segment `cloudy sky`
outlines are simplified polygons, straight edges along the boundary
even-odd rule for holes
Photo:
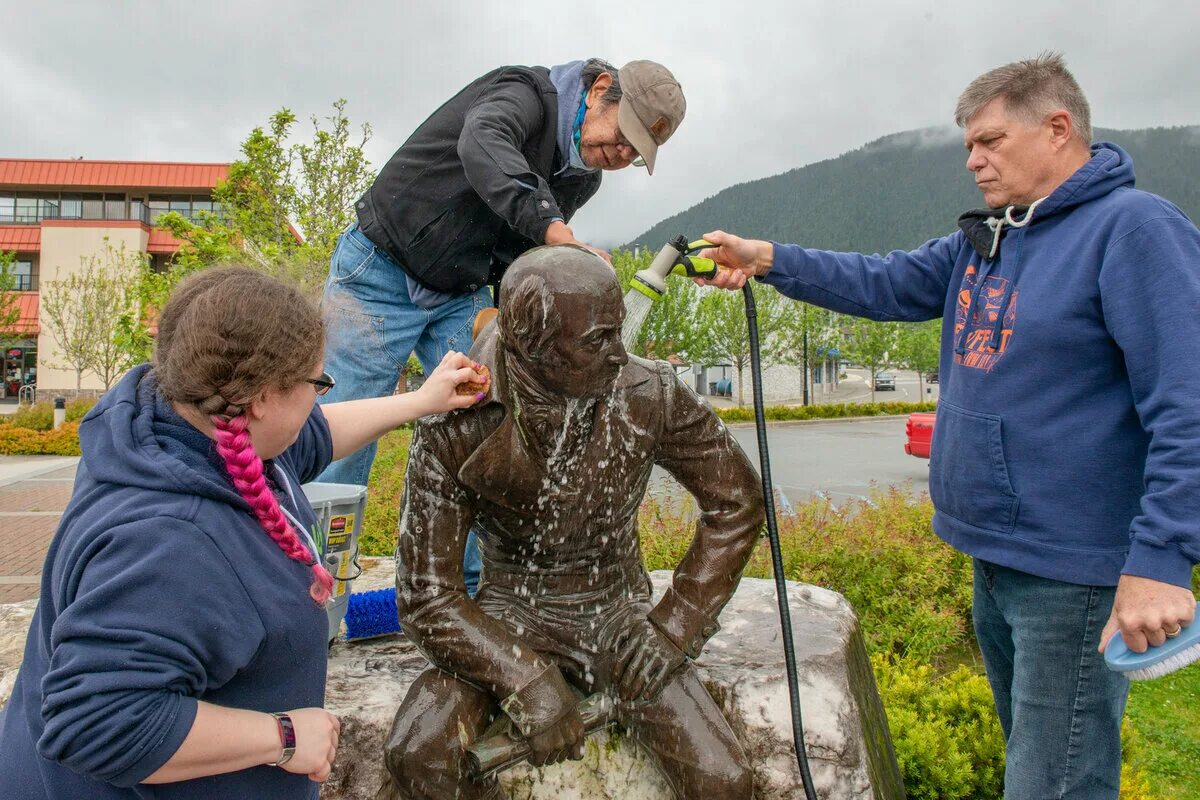
[[[247,133],[284,105],[305,119],[343,96],[351,119],[374,126],[367,153],[377,168],[436,106],[476,76],[500,64],[555,64],[592,55],[618,63],[645,57],[669,65],[683,85],[690,109],[684,126],[661,151],[655,176],[633,168],[607,176],[603,189],[574,220],[579,236],[605,246],[627,240],[656,222],[729,186],[835,156],[891,132],[949,123],[957,93],[980,71],[1048,49],[1061,50],[1091,100],[1095,125],[1119,128],[1200,124],[1200,4],[1161,0],[1052,0],[1005,4],[940,0],[673,2],[484,0],[317,2],[298,0],[91,2],[0,0],[5,32],[0,59],[0,156],[228,162]]]

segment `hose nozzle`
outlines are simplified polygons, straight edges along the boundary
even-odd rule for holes
[[[661,249],[648,267],[636,273],[631,280],[630,288],[635,289],[656,302],[667,292],[666,277],[673,274],[689,277],[710,277],[716,274],[718,268],[715,262],[710,259],[696,257],[690,254],[714,245],[702,239],[690,243],[682,236],[678,236]]]

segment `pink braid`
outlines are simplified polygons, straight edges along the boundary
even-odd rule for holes
[[[238,492],[250,505],[261,526],[289,558],[307,565],[311,564],[315,579],[310,588],[310,594],[317,603],[324,604],[331,596],[333,584],[332,576],[313,556],[290,525],[282,512],[277,499],[268,486],[264,477],[263,463],[253,448],[245,416],[238,415],[233,417],[215,416],[211,418],[216,429],[217,448]]]

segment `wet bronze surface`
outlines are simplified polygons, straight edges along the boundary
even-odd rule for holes
[[[468,769],[465,748],[498,719],[509,721],[532,744],[532,763],[550,763],[574,754],[582,729],[575,706],[584,696],[604,692],[617,699],[619,724],[654,757],[679,798],[750,798],[752,778],[742,748],[690,664],[719,626],[716,618],[732,594],[762,525],[763,507],[756,473],[714,413],[662,363],[627,357],[619,337],[624,308],[613,269],[588,251],[562,245],[532,250],[513,263],[505,278],[498,320],[482,332],[471,355],[492,372],[489,396],[475,407],[421,422],[413,439],[401,515],[397,559],[397,600],[404,629],[433,665],[411,688],[397,714],[384,757],[402,795],[413,798],[478,798],[500,796],[495,778],[479,779]],[[661,465],[695,496],[700,509],[694,540],[675,571],[673,585],[654,606],[638,543],[637,514],[653,465]],[[470,526],[475,525],[485,566],[479,595],[471,601],[463,584],[462,555]]]

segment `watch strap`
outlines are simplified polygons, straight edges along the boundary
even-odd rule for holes
[[[271,712],[277,723],[282,751],[279,759],[273,762],[272,766],[281,766],[289,761],[294,756],[296,748],[296,735],[293,723],[289,715],[281,712]]]

